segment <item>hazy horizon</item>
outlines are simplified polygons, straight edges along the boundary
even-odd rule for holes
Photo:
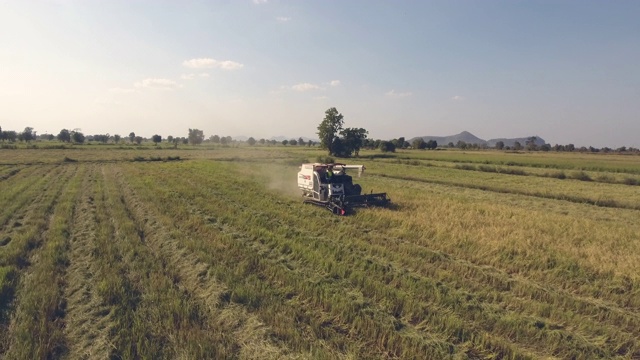
[[[640,21],[640,2],[550,1],[521,2],[505,1],[309,1],[301,2],[270,0],[214,1],[109,1],[83,0],[23,1],[0,1],[0,127],[21,132],[28,125],[40,133],[56,134],[62,129],[80,128],[87,135],[98,134],[186,136],[188,128],[199,128],[209,135],[269,138],[277,136],[317,138],[316,129],[327,108],[335,107],[344,115],[345,127],[365,127],[373,139],[422,136],[448,136],[467,131],[483,139],[540,136],[550,143],[614,148],[624,146],[640,147]]]

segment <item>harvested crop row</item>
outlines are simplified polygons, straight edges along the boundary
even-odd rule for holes
[[[190,237],[174,225],[175,217],[162,215],[157,208],[141,200],[118,170],[110,169],[112,179],[117,182],[123,194],[123,198],[137,224],[144,233],[145,242],[160,261],[165,262],[176,271],[177,286],[193,295],[204,305],[203,309],[208,317],[202,321],[208,323],[208,331],[214,339],[208,339],[226,348],[225,353],[219,353],[218,356],[228,357],[237,354],[240,358],[271,359],[300,358],[300,354],[289,354],[287,348],[280,348],[283,344],[273,343],[269,338],[268,330],[257,318],[238,306],[231,305],[223,299],[228,293],[228,289],[211,277],[211,265],[199,261],[197,257],[185,249],[183,242],[193,241]],[[199,355],[206,357],[212,355],[204,353]]]
[[[232,356],[236,350],[235,344],[220,340],[227,335],[209,327],[208,312],[205,304],[182,286],[180,274],[170,261],[158,254],[150,242],[154,242],[155,230],[147,233],[144,222],[139,222],[129,200],[125,199],[111,169],[106,166],[103,170],[104,192],[96,199],[99,223],[111,228],[112,240],[98,238],[98,249],[103,255],[98,261],[101,274],[97,291],[111,310],[113,348],[109,356],[121,358],[224,358]],[[113,219],[109,225],[105,219]]]
[[[13,176],[14,176],[19,173],[22,168],[17,166],[0,166],[0,181],[5,181]]]
[[[31,358],[57,358],[65,351],[65,342],[62,329],[62,320],[66,307],[63,298],[64,276],[69,261],[68,254],[69,238],[79,192],[80,185],[84,176],[85,168],[79,168],[77,173],[68,179],[64,179],[65,187],[62,191],[60,199],[52,210],[47,230],[42,236],[42,247],[32,256],[31,265],[27,273],[22,279],[18,292],[16,309],[12,324],[11,332],[13,340],[6,356],[10,358],[22,359]]]
[[[105,230],[104,217],[98,217],[96,202],[101,195],[104,187],[99,165],[89,165],[87,171],[77,203],[69,243],[68,260],[63,297],[66,302],[66,308],[64,320],[64,334],[66,349],[64,356],[69,359],[90,358],[108,358],[112,348],[110,333],[113,329],[111,309],[102,299],[99,293],[100,270],[97,258],[102,256],[97,249],[99,236],[109,237]]]
[[[209,221],[191,213],[201,211],[193,208],[178,197],[173,197],[172,185],[160,186],[153,177],[137,176],[127,176],[136,189],[144,198],[166,212],[164,216],[168,221],[167,226],[175,223],[184,240],[179,243],[184,244],[204,262],[211,267],[210,273],[225,284],[229,290],[224,297],[236,306],[241,305],[251,312],[261,316],[262,321],[269,325],[275,336],[288,344],[293,351],[305,353],[310,352],[310,357],[332,359],[340,357],[340,353],[325,348],[328,344],[331,321],[320,327],[328,318],[324,316],[314,316],[315,309],[309,308],[310,312],[305,311],[305,307],[291,303],[297,300],[286,294],[291,290],[282,289],[279,285],[272,283],[260,270],[262,266],[259,259],[268,255],[262,251],[258,253],[256,248],[247,248],[244,241],[244,236],[231,229],[220,230]],[[316,329],[325,332],[326,338],[319,340],[311,327],[305,323],[305,319],[312,322],[318,321]],[[149,180],[153,181],[153,191],[149,191]],[[358,345],[351,338],[349,346],[353,347]],[[127,168],[127,174],[132,175],[133,168]],[[278,266],[276,270],[288,271]],[[338,335],[345,340],[342,331]]]
[[[74,176],[75,169],[65,168],[53,178],[44,177],[48,180],[41,183],[41,187],[37,193],[33,194],[33,201],[27,206],[19,210],[18,217],[23,231],[16,231],[10,235],[10,242],[3,247],[0,253],[0,269],[2,269],[0,281],[0,287],[2,291],[2,301],[1,305],[3,331],[0,335],[0,353],[5,353],[15,339],[15,314],[11,312],[10,306],[13,301],[16,290],[21,284],[22,278],[31,263],[33,254],[44,242],[47,231],[53,223],[53,214],[67,180]],[[21,297],[14,301],[20,305]],[[11,323],[10,327],[5,325]]]
[[[0,228],[5,232],[11,218],[16,218],[16,213],[28,203],[40,195],[44,187],[48,186],[52,178],[59,174],[62,169],[58,167],[30,167],[22,171],[18,175],[3,183],[2,191],[0,191],[0,223]]]

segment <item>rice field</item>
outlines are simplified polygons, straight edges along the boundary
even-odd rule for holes
[[[439,151],[406,151],[388,155],[363,151],[360,159],[338,159],[366,166],[365,176],[357,180],[366,192],[387,192],[394,204],[389,208],[358,209],[352,216],[339,217],[322,208],[302,204],[295,184],[299,164],[326,155],[316,149],[285,147],[189,148],[122,148],[87,146],[71,149],[0,149],[0,358],[13,359],[444,359],[639,359],[640,351],[640,187],[630,180],[640,177],[640,156]],[[563,171],[567,177],[551,176]]]

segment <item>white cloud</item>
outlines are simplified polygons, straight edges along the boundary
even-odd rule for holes
[[[195,59],[186,60],[183,62],[183,66],[191,68],[199,69],[208,68],[219,68],[225,70],[234,70],[242,68],[244,65],[240,63],[228,60],[223,61],[219,61],[211,58],[197,58]]]
[[[142,88],[152,88],[159,89],[172,90],[181,87],[181,85],[172,80],[159,78],[148,78],[134,84],[135,87]]]
[[[203,77],[206,78],[210,77],[210,74],[208,73],[202,73],[198,74],[199,77]]]
[[[110,93],[125,94],[132,93],[136,92],[136,90],[132,88],[122,88],[116,87],[114,88],[110,88],[109,91]]]
[[[393,89],[385,94],[389,97],[398,98],[402,98],[411,96],[413,94],[410,92],[397,92]]]
[[[340,80],[332,80],[330,83],[330,84],[332,87],[339,86],[341,84]]]
[[[317,85],[308,83],[301,83],[299,84],[293,85],[291,88],[296,91],[304,92],[305,91],[322,89]]]
[[[267,3],[269,1],[267,0],[253,0],[253,3],[258,5]]]
[[[291,20],[291,18],[290,17],[286,17],[280,16],[281,17],[276,17],[276,20],[279,22],[287,22]]]
[[[462,96],[456,95],[451,98],[451,99],[455,101],[458,101],[466,99]]]

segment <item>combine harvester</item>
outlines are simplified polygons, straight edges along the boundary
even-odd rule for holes
[[[304,199],[303,202],[325,207],[337,215],[346,215],[349,209],[355,207],[380,206],[386,206],[391,202],[386,193],[366,194],[361,194],[362,190],[361,186],[352,182],[352,177],[346,174],[346,170],[353,169],[358,171],[359,178],[365,169],[363,165],[329,164],[315,163],[303,164],[302,165],[298,174],[298,186],[302,193]]]

